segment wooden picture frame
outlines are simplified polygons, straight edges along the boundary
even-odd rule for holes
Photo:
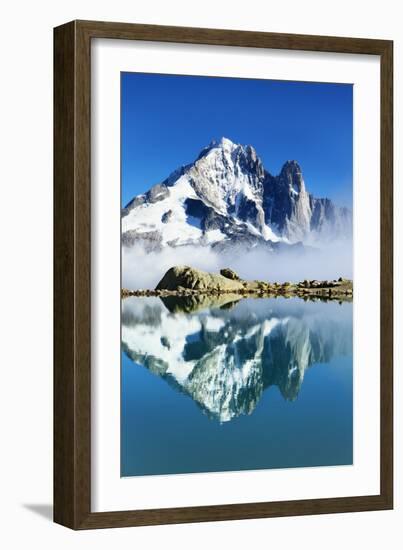
[[[285,516],[391,509],[393,505],[393,264],[393,125],[393,42],[384,40],[284,34],[85,21],[73,21],[54,29],[54,344],[54,521],[73,529],[101,528]],[[381,425],[380,494],[351,497],[158,509],[91,513],[91,415],[90,368],[91,346],[91,264],[90,121],[91,41],[95,38],[167,42],[322,52],[350,53],[381,56],[381,274],[381,404],[380,419]]]

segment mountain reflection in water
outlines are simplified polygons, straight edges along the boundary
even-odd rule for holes
[[[132,361],[145,367],[168,382],[173,388],[190,396],[210,418],[224,423],[238,416],[252,414],[266,389],[276,385],[285,400],[292,401],[297,399],[307,369],[316,363],[326,364],[336,357],[352,355],[352,304],[305,302],[297,298],[287,299],[249,298],[240,300],[238,295],[227,294],[220,297],[200,296],[157,298],[128,298],[122,301],[122,349]]]

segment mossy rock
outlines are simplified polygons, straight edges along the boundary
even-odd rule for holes
[[[176,266],[169,269],[156,287],[157,290],[162,289],[168,290],[189,289],[204,291],[238,291],[244,288],[242,282],[230,279],[218,274],[213,274],[194,268],[187,266]]]

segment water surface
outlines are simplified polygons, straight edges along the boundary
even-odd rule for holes
[[[121,476],[129,476],[353,464],[352,341],[352,303],[306,302],[298,298],[251,298],[239,300],[239,296],[225,295],[214,301],[210,297],[165,298],[126,298],[122,306],[122,390],[121,413]]]

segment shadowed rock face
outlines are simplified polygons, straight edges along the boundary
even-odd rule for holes
[[[123,302],[122,331],[122,348],[134,362],[144,366],[157,375],[161,376],[174,388],[190,396],[210,418],[225,422],[243,414],[251,414],[266,389],[276,386],[284,398],[289,401],[297,399],[307,369],[316,363],[328,363],[333,357],[352,354],[351,304],[306,304],[299,300],[245,300],[239,303],[213,303],[214,298],[209,296],[209,303],[190,314],[180,312],[171,304],[168,310],[158,298],[129,298]]]
[[[281,234],[294,241],[304,240],[305,236],[310,232],[312,213],[310,203],[310,196],[306,190],[300,167],[295,161],[287,161],[283,167],[280,174],[277,178],[269,177],[265,180],[264,195],[265,214],[267,222],[273,224]]]

